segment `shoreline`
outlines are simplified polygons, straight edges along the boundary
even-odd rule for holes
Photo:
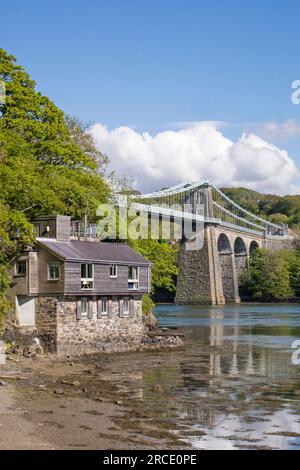
[[[188,448],[183,443],[179,443],[175,436],[153,418],[149,416],[149,424],[145,425],[147,418],[138,396],[128,396],[124,391],[116,389],[115,383],[110,381],[107,369],[110,363],[110,355],[85,356],[69,359],[63,359],[52,356],[38,356],[31,358],[9,354],[5,365],[0,366],[0,425],[4,431],[0,435],[0,446],[1,450],[32,449],[102,449],[106,450],[121,449],[169,449]],[[159,352],[147,352],[141,360],[153,362],[159,360]],[[114,353],[114,359],[129,354],[134,353]],[[159,389],[155,391],[153,386],[152,394],[159,393]]]
[[[246,305],[257,304],[296,304],[300,303],[300,297],[294,297],[296,298],[288,299],[263,299],[265,300],[259,299],[250,299],[246,298],[242,299],[240,303],[230,303],[230,302],[223,304],[218,304],[214,305],[210,304],[177,304],[174,302],[156,302],[155,305],[171,305],[181,307],[188,306],[211,307],[217,307]]]

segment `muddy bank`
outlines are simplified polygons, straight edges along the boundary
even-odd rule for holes
[[[130,384],[135,384],[137,377],[127,371],[125,379],[120,365],[120,380],[111,376],[109,355],[90,356],[74,360],[58,359],[52,356],[39,356],[27,357],[9,354],[5,365],[0,366],[0,427],[4,432],[0,432],[0,449],[157,449],[164,448],[168,449],[184,447],[158,418],[147,412],[141,402],[140,390],[133,389],[129,394]],[[148,392],[154,396],[162,392],[160,386],[152,386]],[[148,357],[151,363],[158,361],[157,353],[149,353]],[[126,354],[114,355],[114,364],[118,356],[122,357],[121,362],[126,361]]]

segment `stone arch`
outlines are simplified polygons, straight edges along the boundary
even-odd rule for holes
[[[219,236],[217,245],[219,254],[231,254],[232,252],[232,250],[229,239],[226,234],[222,233]]]
[[[236,268],[236,272],[238,276],[244,271],[247,269],[247,250],[246,245],[244,241],[240,236],[235,239],[234,246],[235,264]]]
[[[247,253],[247,251],[246,246],[244,241],[241,237],[237,237],[235,240],[234,245],[234,251],[235,255],[246,255]]]
[[[217,245],[221,277],[223,292],[224,297],[226,302],[236,302],[237,298],[237,292],[236,273],[234,260],[234,256],[230,242],[229,238],[225,233],[221,233],[218,238]]]
[[[259,245],[257,241],[253,240],[252,240],[249,247],[249,253],[251,254],[255,249],[259,248]]]

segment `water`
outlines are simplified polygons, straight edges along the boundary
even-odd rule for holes
[[[197,449],[239,449],[260,448],[283,449],[300,449],[300,366],[293,365],[291,359],[293,351],[291,344],[296,339],[300,339],[300,306],[287,304],[261,305],[248,305],[210,307],[192,306],[157,305],[155,310],[160,326],[177,327],[179,332],[186,335],[186,352],[174,353],[169,359],[161,363],[160,374],[155,379],[160,382],[166,392],[165,396],[161,398],[165,410],[173,409],[172,421],[176,435]]]

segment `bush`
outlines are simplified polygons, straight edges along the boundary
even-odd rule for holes
[[[149,295],[144,295],[142,298],[142,310],[143,314],[147,314],[151,312],[153,312],[152,311],[154,307],[154,303]]]
[[[276,251],[264,249],[255,249],[250,258],[249,269],[240,276],[240,292],[242,297],[250,297],[264,299],[281,299],[291,297],[300,293],[300,258],[299,253],[295,251],[281,250]]]

